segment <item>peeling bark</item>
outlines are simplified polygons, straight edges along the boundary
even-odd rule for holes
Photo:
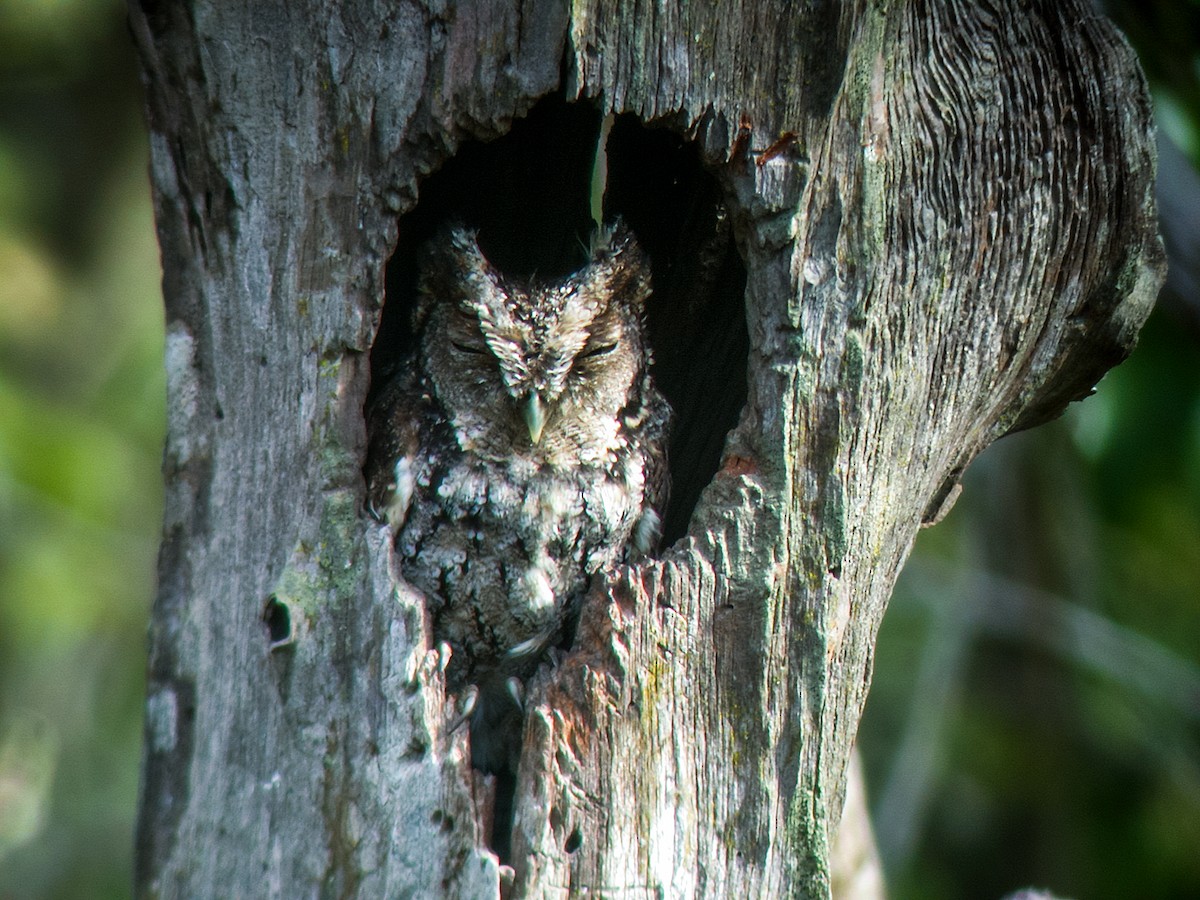
[[[137,883],[139,896],[498,896],[502,871],[484,842],[479,788],[445,694],[421,599],[393,576],[388,535],[362,513],[363,402],[397,216],[417,203],[421,182],[466,140],[500,136],[541,97],[557,90],[673,127],[693,139],[725,189],[747,275],[748,399],[721,470],[703,493],[684,538],[656,559],[593,584],[572,653],[531,687],[508,896],[828,897],[830,854],[879,620],[918,527],[945,511],[965,466],[993,439],[1053,417],[1129,352],[1163,276],[1152,198],[1154,162],[1149,99],[1130,49],[1080,0],[720,5],[484,0],[454,4],[303,2],[132,4],[131,21],[145,76],[167,316],[170,417],[164,462],[168,491],[151,653]]]

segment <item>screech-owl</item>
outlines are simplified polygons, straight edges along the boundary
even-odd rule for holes
[[[591,577],[607,567],[650,550],[657,543],[667,490],[666,441],[671,409],[653,383],[643,312],[650,289],[649,263],[628,229],[619,224],[580,272],[557,281],[507,279],[484,258],[473,233],[457,226],[428,246],[421,263],[414,323],[418,348],[380,393],[369,413],[368,495],[372,511],[392,525],[403,578],[426,594],[437,640],[449,643],[448,689],[476,697],[471,727],[473,764],[486,771],[513,770],[519,747],[519,686],[565,635]]]

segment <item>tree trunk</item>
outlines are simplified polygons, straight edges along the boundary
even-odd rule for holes
[[[873,637],[917,528],[947,508],[964,467],[994,438],[1054,416],[1129,352],[1163,275],[1152,200],[1154,161],[1148,96],[1129,47],[1082,0],[696,4],[471,0],[455,4],[310,0],[227,3],[133,3],[130,14],[148,91],[153,181],[164,270],[170,410],[166,452],[167,506],[153,623],[137,877],[140,896],[464,897],[511,896],[826,897],[850,751],[870,678]],[[652,561],[615,571],[591,587],[571,653],[530,687],[509,873],[487,848],[487,784],[472,771],[420,596],[393,577],[389,534],[363,513],[363,409],[397,221],[464,141],[501,136],[543,96],[556,92],[668,126],[694,143],[722,189],[745,270],[746,404],[681,539]]]

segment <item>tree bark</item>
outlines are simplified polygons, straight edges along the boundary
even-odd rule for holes
[[[868,687],[875,630],[918,527],[943,512],[967,463],[993,439],[1053,417],[1128,353],[1164,274],[1152,199],[1154,160],[1148,95],[1129,47],[1083,0],[689,4],[486,0],[452,3],[268,0],[252,3],[132,4],[130,17],[146,82],[167,317],[167,505],[151,650],[137,883],[140,896],[498,896],[547,897],[825,897],[851,746]],[[363,406],[397,217],[417,203],[423,181],[466,140],[500,136],[541,97],[558,90],[671,126],[695,142],[724,189],[747,274],[748,398],[717,475],[701,497],[684,538],[653,561],[618,570],[592,586],[571,653],[530,687],[510,874],[487,848],[477,784],[419,596],[393,576],[389,535],[362,512]]]

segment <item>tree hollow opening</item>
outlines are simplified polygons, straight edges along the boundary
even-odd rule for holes
[[[705,170],[697,147],[666,127],[648,127],[631,114],[614,120],[607,142],[607,181],[604,199],[604,220],[623,219],[651,259],[653,294],[647,306],[647,327],[655,358],[653,377],[675,412],[669,447],[671,490],[663,525],[663,547],[684,535],[699,495],[718,470],[726,434],[735,426],[745,401],[748,340],[744,303],[746,271],[734,244],[731,219],[718,181]],[[509,277],[563,277],[585,265],[591,228],[590,183],[602,118],[595,105],[552,96],[541,101],[505,135],[489,142],[466,141],[444,165],[420,184],[418,204],[398,221],[398,243],[386,269],[385,302],[379,331],[371,353],[372,395],[417,348],[411,322],[416,301],[420,252],[446,222],[459,222],[478,231],[479,246],[492,265]]]

